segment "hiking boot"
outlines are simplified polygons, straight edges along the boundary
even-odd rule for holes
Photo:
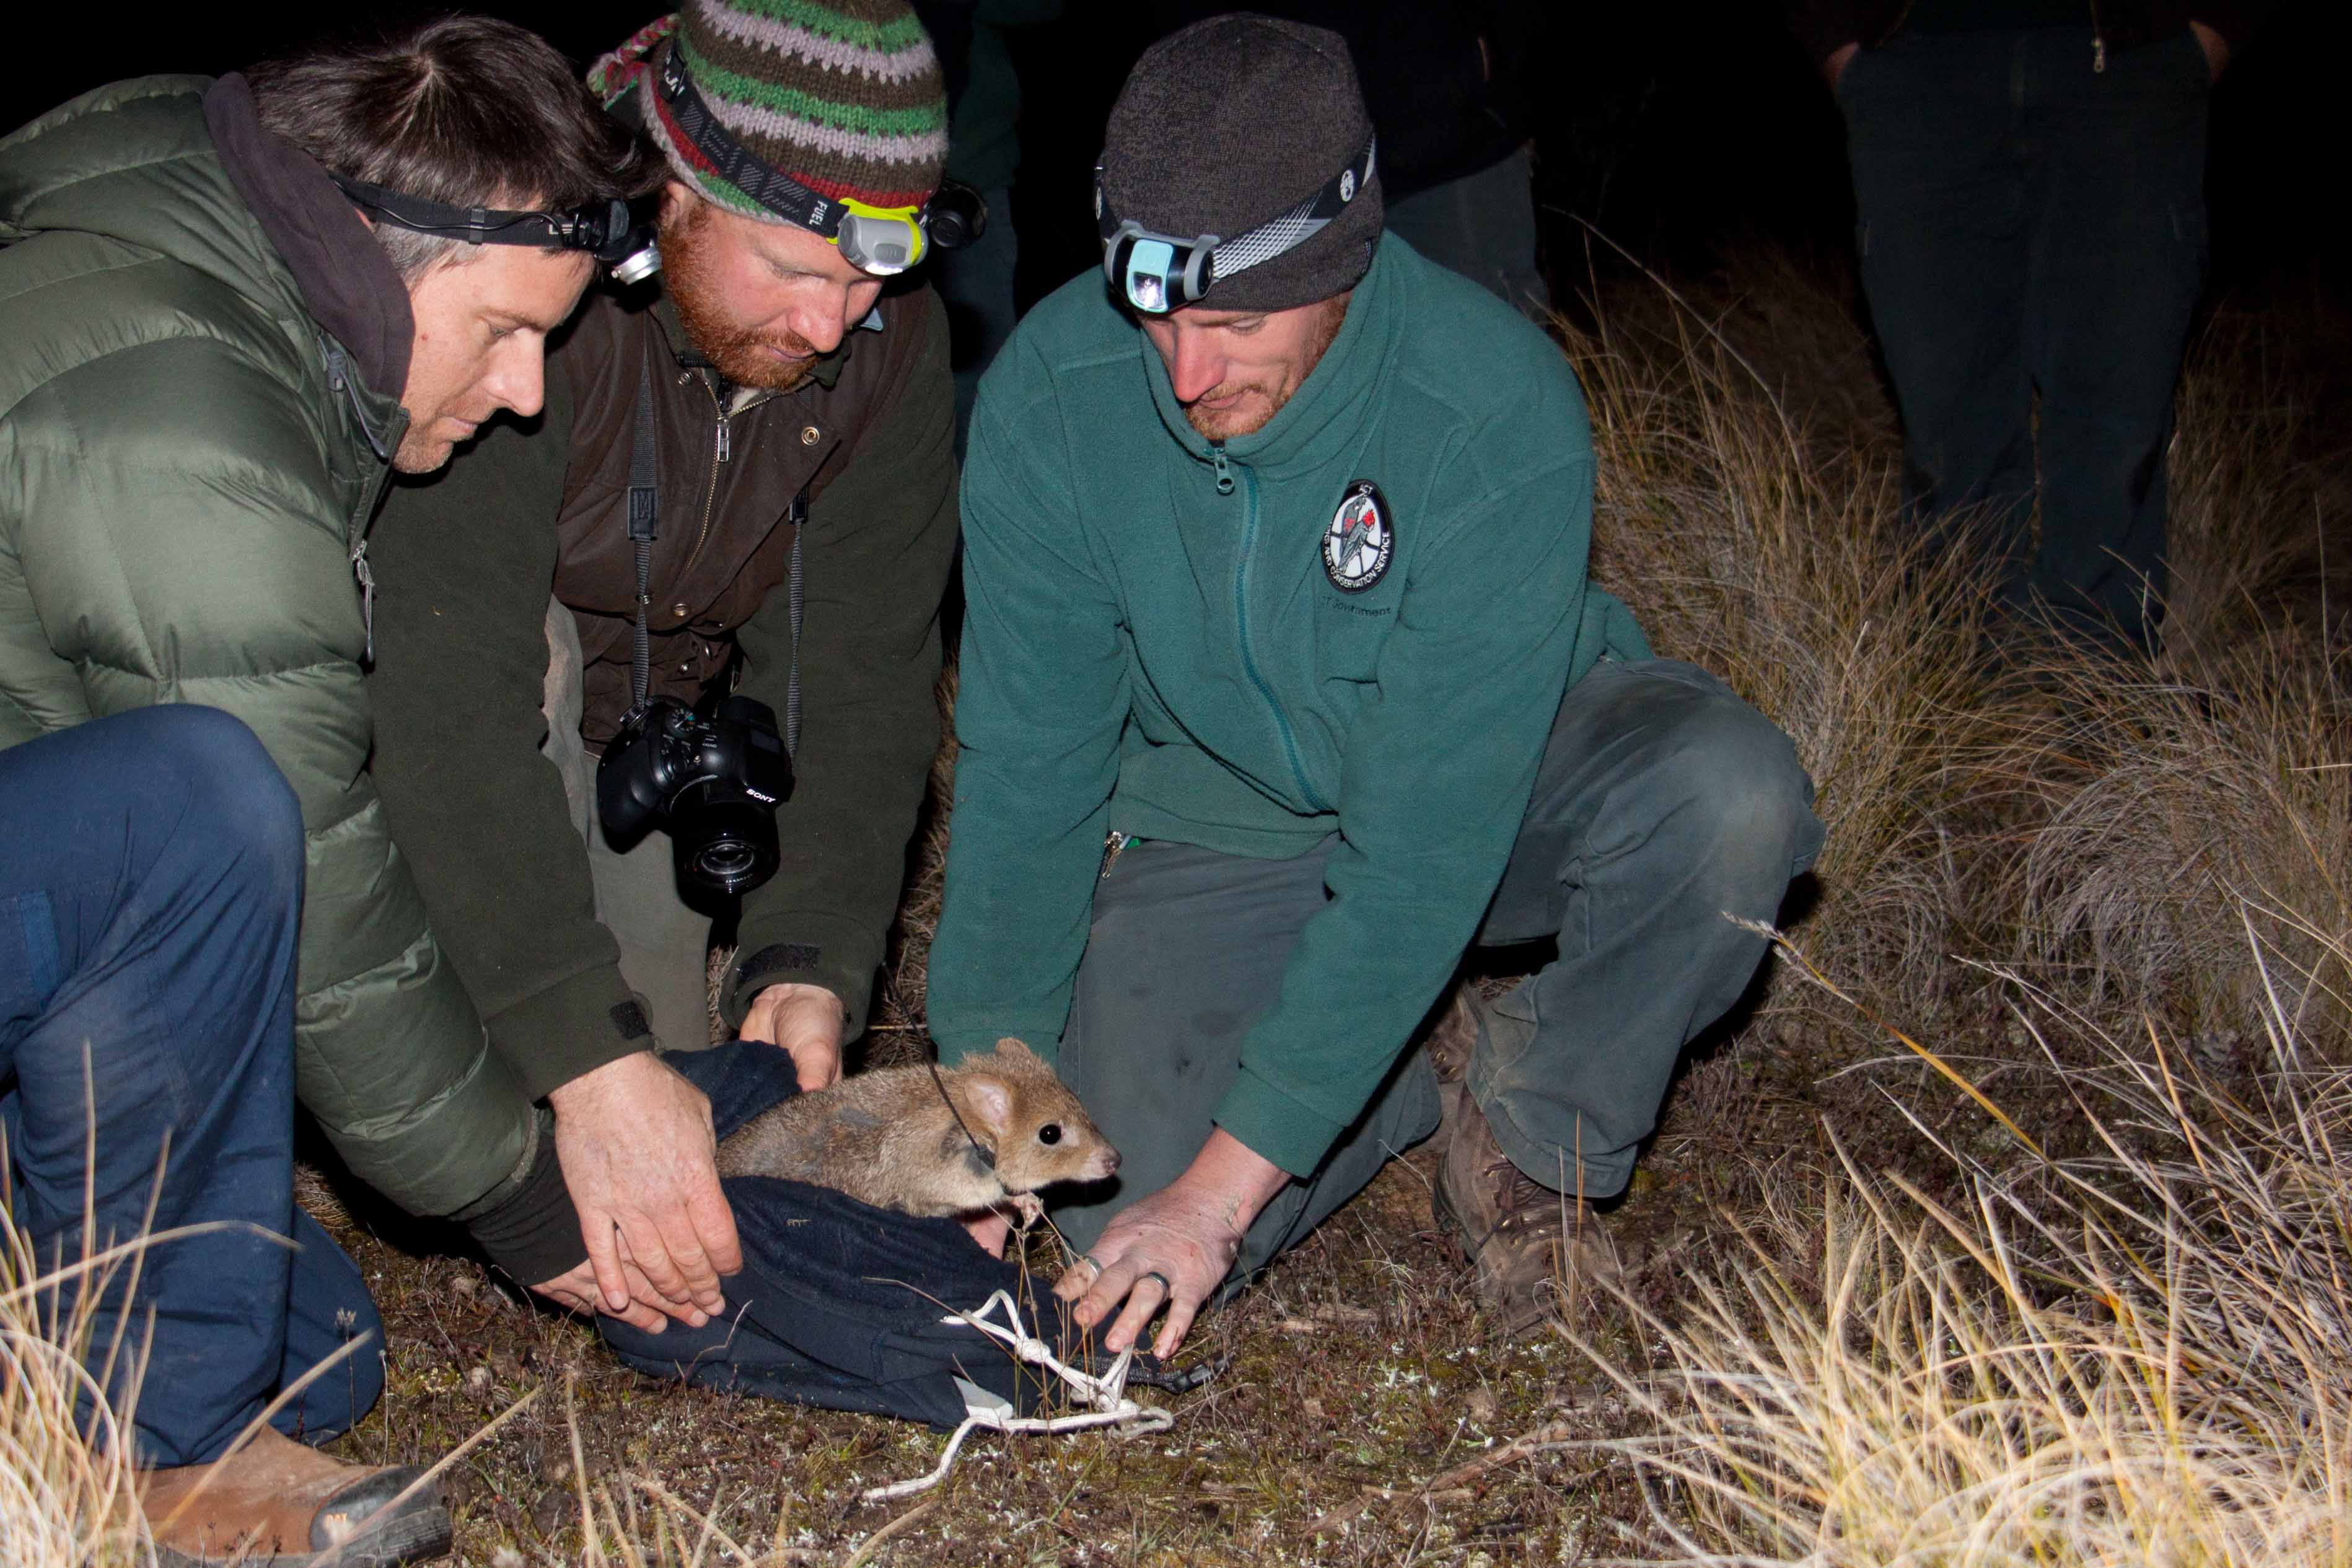
[[[1590,1204],[1546,1187],[1519,1170],[1498,1145],[1484,1113],[1465,1091],[1454,1109],[1457,1125],[1433,1190],[1433,1210],[1440,1227],[1451,1231],[1460,1252],[1475,1266],[1478,1294],[1510,1335],[1522,1334],[1589,1297],[1593,1289],[1614,1282],[1622,1270],[1614,1250]]]
[[[413,1467],[363,1467],[343,1463],[265,1427],[254,1439],[216,1462],[141,1472],[142,1500],[163,1568],[188,1568],[232,1562],[248,1568],[390,1568],[444,1556],[451,1547],[451,1521],[435,1484],[417,1484],[424,1472]]]
[[[1457,977],[1423,1041],[1435,1073],[1441,1098],[1441,1121],[1429,1146],[1442,1154],[1449,1147],[1461,1121],[1460,1106],[1467,1103],[1466,1071],[1479,1029],[1475,989],[1467,978]]]

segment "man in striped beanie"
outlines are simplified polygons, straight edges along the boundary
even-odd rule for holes
[[[742,892],[719,1020],[761,1051],[783,1047],[805,1088],[837,1079],[844,1044],[863,1030],[940,726],[931,691],[941,664],[938,613],[956,538],[952,394],[945,315],[919,272],[948,136],[942,78],[929,39],[903,0],[691,0],[596,64],[589,86],[667,159],[657,235],[665,267],[650,283],[595,291],[549,361],[547,408],[539,428],[488,427],[437,484],[395,494],[374,529],[381,605],[375,676],[379,782],[435,924],[501,1053],[551,1107],[563,1177],[539,1289],[646,1330],[723,1323],[720,1281],[748,1262],[715,1172],[704,1061],[676,1071],[654,1052],[709,1045],[706,973],[712,919],[733,901],[701,883],[686,811],[633,840],[609,838],[596,814],[598,758],[647,699],[746,696],[771,708],[792,760],[793,789],[773,810],[772,875]]]
[[[668,275],[666,286],[691,334],[719,367],[741,384],[787,390],[806,374],[816,350],[790,320],[759,319],[731,267],[762,249],[750,225],[803,229],[831,243],[834,258],[802,243],[803,257],[852,287],[875,287],[877,257],[842,244],[871,230],[883,248],[912,239],[911,255],[879,259],[891,274],[919,259],[926,240],[913,220],[938,186],[948,143],[943,81],[928,37],[911,11],[897,0],[696,0],[686,10],[651,24],[591,71],[590,87],[641,126],[664,154],[675,177],[663,204],[661,241]]]

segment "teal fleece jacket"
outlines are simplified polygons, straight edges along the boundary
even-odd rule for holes
[[[1581,395],[1562,354],[1517,312],[1386,235],[1323,361],[1277,416],[1255,434],[1212,446],[1185,423],[1159,356],[1092,273],[1061,288],[1026,319],[982,385],[962,492],[967,609],[956,723],[961,744],[942,914],[928,980],[929,1029],[950,1061],[1019,1035],[1049,1056],[1066,1024],[1107,830],[1265,859],[1294,856],[1336,833],[1326,907],[1307,924],[1276,1004],[1244,1037],[1239,1078],[1216,1116],[1229,1134],[1291,1174],[1307,1175],[1367,1103],[1454,970],[1501,877],[1562,692],[1601,658],[1647,655],[1631,615],[1587,580],[1594,460]],[[1324,538],[1351,484],[1377,485],[1393,535],[1379,580],[1348,592],[1326,570]]]

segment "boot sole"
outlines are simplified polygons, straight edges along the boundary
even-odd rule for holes
[[[157,1568],[398,1568],[446,1556],[453,1547],[453,1526],[447,1511],[428,1490],[419,1494],[402,1512],[378,1520],[362,1535],[335,1547],[301,1554],[188,1556],[158,1543],[153,1548]]]

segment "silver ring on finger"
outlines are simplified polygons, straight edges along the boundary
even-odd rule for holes
[[[1102,1263],[1090,1254],[1083,1254],[1076,1260],[1091,1268],[1097,1280],[1100,1279],[1105,1270]]]
[[[1150,1270],[1144,1273],[1139,1281],[1158,1281],[1165,1296],[1172,1297],[1172,1284],[1166,1275],[1157,1270]]]

